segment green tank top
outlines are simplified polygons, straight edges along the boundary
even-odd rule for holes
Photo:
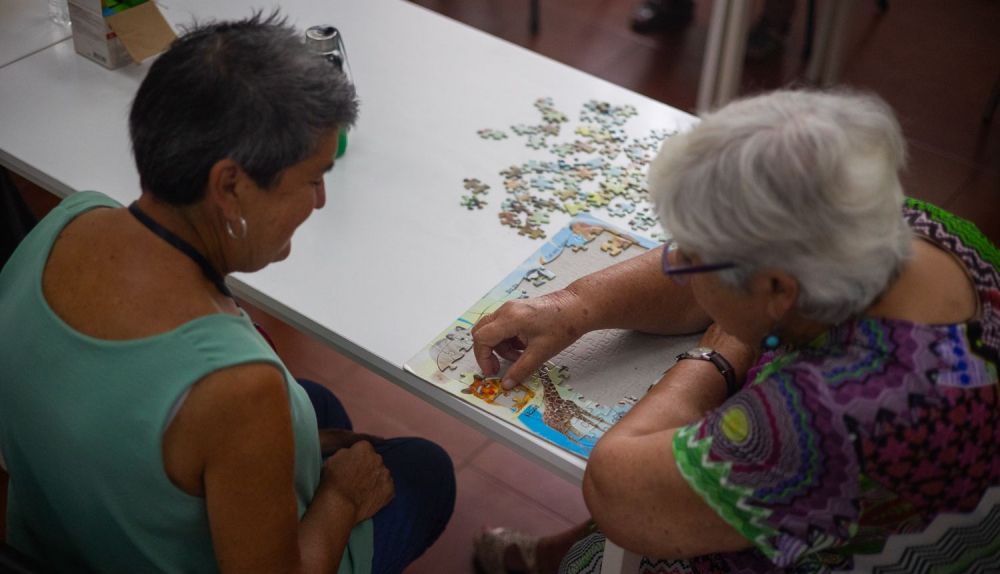
[[[295,441],[295,487],[301,519],[318,485],[322,464],[314,411],[306,393],[295,381],[246,315],[206,315],[157,336],[125,341],[100,340],[77,332],[56,316],[43,297],[40,279],[54,240],[69,221],[91,208],[121,206],[103,194],[83,191],[68,198],[42,220],[17,249],[0,274],[0,455],[10,475],[7,516],[7,543],[57,571],[148,572],[209,572],[217,570],[204,499],[183,493],[167,477],[162,459],[162,436],[177,404],[196,381],[219,369],[251,362],[269,362],[286,373]],[[373,543],[371,519],[354,527],[339,569],[340,573],[370,573]]]

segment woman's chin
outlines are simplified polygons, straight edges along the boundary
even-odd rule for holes
[[[273,262],[278,262],[287,259],[290,254],[291,250],[291,242],[288,242],[279,252],[273,260]]]
[[[241,270],[244,272],[249,273],[258,271],[274,263],[281,262],[289,257],[291,250],[291,245],[289,243],[272,257],[265,261],[260,261],[256,262],[249,268]]]

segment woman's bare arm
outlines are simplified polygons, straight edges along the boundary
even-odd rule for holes
[[[164,436],[164,458],[168,473],[179,487],[206,500],[216,558],[222,572],[335,572],[353,527],[391,499],[391,480],[371,446],[363,443],[340,452],[328,462],[322,482],[301,522],[298,518],[294,478],[294,441],[288,397],[284,376],[271,365],[251,364],[218,372],[197,383]],[[356,492],[374,487],[373,492]],[[327,476],[340,471],[340,477]]]
[[[702,419],[705,414],[721,405],[726,400],[726,384],[718,369],[708,361],[684,360],[673,366],[660,381],[630,412],[601,438],[591,455],[584,478],[583,491],[587,505],[597,523],[610,539],[626,549],[656,558],[687,558],[711,553],[736,551],[750,547],[751,543],[718,515],[688,483],[680,473],[673,455],[672,445],[676,429]],[[755,352],[712,325],[702,339],[702,343],[721,352],[735,369],[738,380],[742,380],[755,358]]]
[[[683,334],[703,330],[711,322],[707,315],[697,304],[689,287],[677,285],[662,273],[660,258],[662,251],[661,247],[577,280],[564,289],[536,298],[506,303],[495,312],[483,318],[472,330],[474,341],[473,351],[480,367],[489,377],[499,370],[498,356],[514,362],[506,374],[505,384],[508,388],[522,381],[544,363],[589,331],[612,328],[630,329],[659,334]]]

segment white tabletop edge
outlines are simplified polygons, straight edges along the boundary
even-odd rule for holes
[[[13,156],[2,148],[0,148],[0,167],[9,169],[18,175],[39,186],[62,199],[67,197],[77,191],[61,181]]]

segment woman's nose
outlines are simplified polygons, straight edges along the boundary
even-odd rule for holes
[[[315,205],[314,209],[321,209],[325,206],[326,200],[325,181],[321,181],[320,185],[317,187],[316,192]]]

